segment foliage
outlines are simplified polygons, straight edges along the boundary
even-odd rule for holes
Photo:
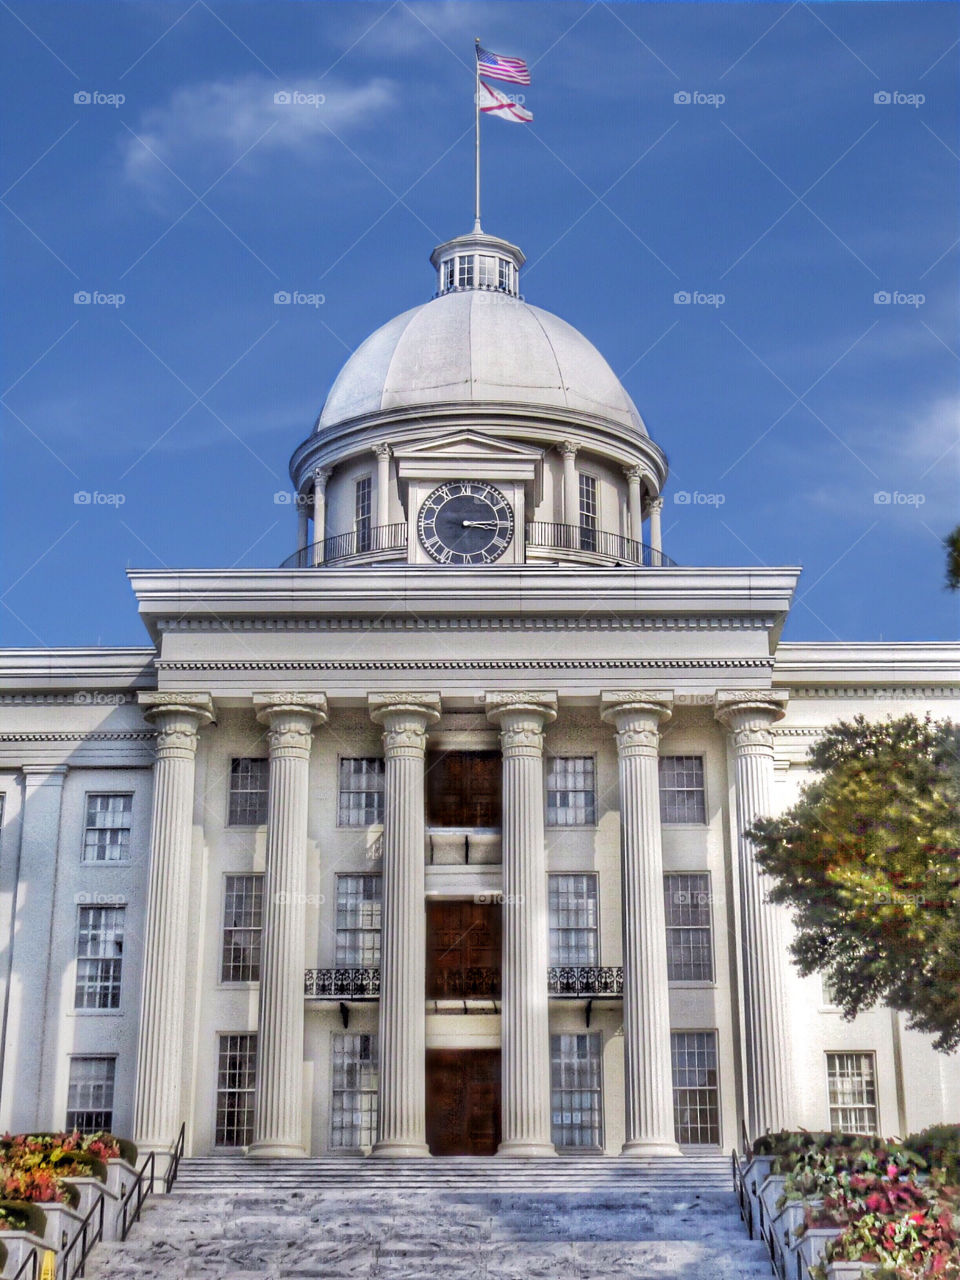
[[[871,725],[863,716],[829,727],[811,751],[810,764],[815,773],[792,808],[780,817],[759,819],[747,833],[757,846],[757,863],[772,879],[771,900],[793,907],[797,932],[791,947],[792,957],[805,976],[821,970],[827,976],[847,1019],[880,1002],[909,1014],[908,1025],[933,1035],[936,1048],[947,1053],[960,1045],[960,726],[906,716]]]
[[[932,1126],[908,1137],[904,1145],[922,1156],[932,1171],[933,1180],[946,1185],[960,1185],[960,1124],[944,1124]]]
[[[951,590],[960,590],[960,524],[947,535],[943,542],[947,551],[946,572],[946,587]]]
[[[35,1235],[42,1237],[45,1230],[46,1221],[43,1212],[34,1204],[22,1201],[0,1200],[0,1230],[26,1230]]]
[[[884,1144],[862,1147],[812,1148],[788,1171],[783,1194],[778,1202],[778,1209],[790,1199],[814,1199],[842,1195],[858,1194],[887,1179],[913,1176],[926,1170],[926,1162],[919,1154],[897,1144]]]
[[[0,1166],[0,1186],[3,1196],[8,1199],[41,1203],[62,1203],[73,1206],[79,1202],[79,1194],[75,1188],[65,1183],[50,1169],[40,1167],[30,1168],[21,1168],[14,1166]]]

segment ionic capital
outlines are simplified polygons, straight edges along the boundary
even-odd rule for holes
[[[372,451],[378,460],[383,461],[388,460],[391,455],[391,450],[389,444],[385,442],[379,442],[372,447]]]
[[[568,439],[564,439],[557,447],[562,456],[566,460],[573,460],[581,447],[578,442]]]
[[[601,719],[615,726],[618,755],[657,755],[659,746],[659,726],[671,717],[674,698],[672,691],[636,689],[607,691],[601,694]]]
[[[488,719],[499,724],[501,749],[504,756],[519,755],[543,755],[544,727],[557,718],[557,693],[551,692],[516,691],[512,692],[489,692],[484,695],[484,702]]]
[[[635,465],[623,468],[624,474],[629,483],[634,484],[639,484],[643,481],[645,473],[639,465]]]
[[[315,495],[324,493],[328,481],[332,473],[332,468],[324,467],[316,467],[313,472]]]
[[[715,717],[730,731],[735,751],[741,752],[759,748],[766,752],[773,752],[773,742],[772,725],[784,717],[789,694],[783,690],[763,690],[729,691],[717,691],[715,702]]]
[[[150,692],[138,694],[138,702],[144,709],[144,717],[157,727],[156,751],[158,758],[192,758],[197,751],[199,729],[214,721],[213,701],[209,694],[187,694],[171,692]]]
[[[371,694],[367,697],[369,710],[372,719],[383,726],[382,740],[386,757],[413,756],[422,757],[426,751],[428,727],[440,719],[441,700],[439,693],[397,692],[395,693]]]
[[[648,502],[648,511],[658,513],[662,512],[664,501],[662,497],[654,497]]]
[[[271,758],[286,756],[309,758],[313,731],[327,720],[327,704],[325,695],[321,693],[293,692],[274,692],[254,695],[253,702],[258,721],[268,727],[267,740]]]

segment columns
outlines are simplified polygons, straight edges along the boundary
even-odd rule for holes
[[[297,513],[297,551],[303,553],[308,544],[309,538],[309,513],[308,502],[306,494],[298,492],[295,497]],[[298,567],[305,567],[302,555],[298,561]]]
[[[575,461],[576,455],[580,447],[576,441],[564,440],[558,447],[563,459],[563,523],[576,526],[580,525],[578,480]]]
[[[641,483],[643,476],[642,470],[638,465],[623,469],[628,482],[629,503],[630,535],[636,542],[643,544],[642,516],[642,496]]]
[[[486,693],[487,717],[500,724],[500,741],[503,754],[502,823],[503,904],[502,1095],[502,1140],[497,1154],[507,1156],[555,1156],[551,1136],[551,1074],[547,982],[549,958],[547,876],[544,829],[543,729],[556,718],[556,693]]]
[[[149,881],[145,932],[134,1129],[134,1138],[139,1148],[168,1153],[184,1118],[181,1106],[186,979],[189,946],[190,872],[193,821],[195,763],[200,728],[213,721],[213,705],[209,694],[141,693],[139,700],[146,718],[157,726],[158,733],[154,768]]]
[[[379,1050],[380,1072],[378,1134],[372,1155],[387,1157],[428,1156],[425,1138],[425,973],[426,965],[425,908],[424,759],[428,726],[439,720],[440,694],[393,693],[369,695],[370,716],[382,726],[385,761],[385,794],[382,868],[381,987],[379,1014]]]
[[[253,696],[258,720],[267,726],[269,777],[266,863],[259,994],[254,1134],[248,1153],[257,1157],[304,1156],[302,1109],[303,1085],[303,976],[305,960],[305,888],[309,766],[313,730],[326,721],[326,699],[322,693],[272,693]]]
[[[377,517],[376,524],[381,527],[389,524],[389,470],[390,448],[388,444],[382,442],[375,445],[373,451],[377,460],[377,480],[376,491]]]
[[[741,913],[741,938],[747,1121],[750,1137],[787,1127],[791,1119],[791,1061],[788,1037],[785,976],[785,941],[781,909],[768,901],[769,879],[760,873],[754,860],[752,843],[742,836],[756,818],[773,814],[773,738],[770,727],[785,714],[786,692],[768,690],[717,692],[715,716],[730,731],[735,759],[736,797]]]
[[[618,756],[621,829],[624,996],[623,1003],[625,1070],[625,1139],[622,1156],[679,1155],[674,1133],[670,1035],[670,1021],[659,800],[659,724],[670,718],[673,695],[665,691],[627,690],[602,694],[602,719],[615,725]]]
[[[327,482],[331,473],[331,469],[318,467],[314,471],[313,515],[314,529],[313,558],[314,567],[323,561],[325,530],[325,490]]]
[[[663,505],[663,500],[660,496],[651,500],[649,504],[650,529],[651,562],[652,566],[662,566],[662,543],[661,516]]]

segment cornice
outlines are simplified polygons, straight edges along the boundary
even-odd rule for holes
[[[148,730],[126,731],[78,731],[16,731],[0,733],[0,743],[31,742],[78,742],[101,741],[105,742],[122,741],[151,741],[157,737],[156,732]]]
[[[796,686],[788,684],[791,700],[806,699],[854,699],[870,701],[915,701],[933,698],[960,699],[960,685],[915,684],[905,682],[895,685],[869,685],[865,684]],[[785,682],[777,678],[780,674],[775,669],[775,683],[782,688]]]
[[[468,617],[454,616],[422,617],[414,615],[380,616],[374,617],[177,617],[156,619],[158,633],[189,632],[296,632],[311,631],[352,632],[437,631],[623,631],[646,630],[686,631],[713,630],[768,630],[776,619],[768,615],[693,616],[663,615],[550,617],[536,616]],[[160,660],[156,665],[160,669],[166,664]],[[766,665],[772,669],[772,659]]]
[[[222,660],[184,659],[158,662],[159,671],[272,671],[349,671],[438,670],[442,671],[489,670],[531,671],[538,670],[687,670],[710,671],[719,669],[752,670],[764,675],[770,673],[769,659],[742,658],[692,659],[499,659],[372,659],[263,660],[250,659]]]

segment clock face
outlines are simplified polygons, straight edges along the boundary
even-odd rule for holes
[[[451,481],[437,487],[424,501],[418,516],[418,533],[423,548],[437,563],[457,566],[490,564],[499,559],[509,545],[514,533],[513,512],[505,496],[494,486],[480,481]]]

